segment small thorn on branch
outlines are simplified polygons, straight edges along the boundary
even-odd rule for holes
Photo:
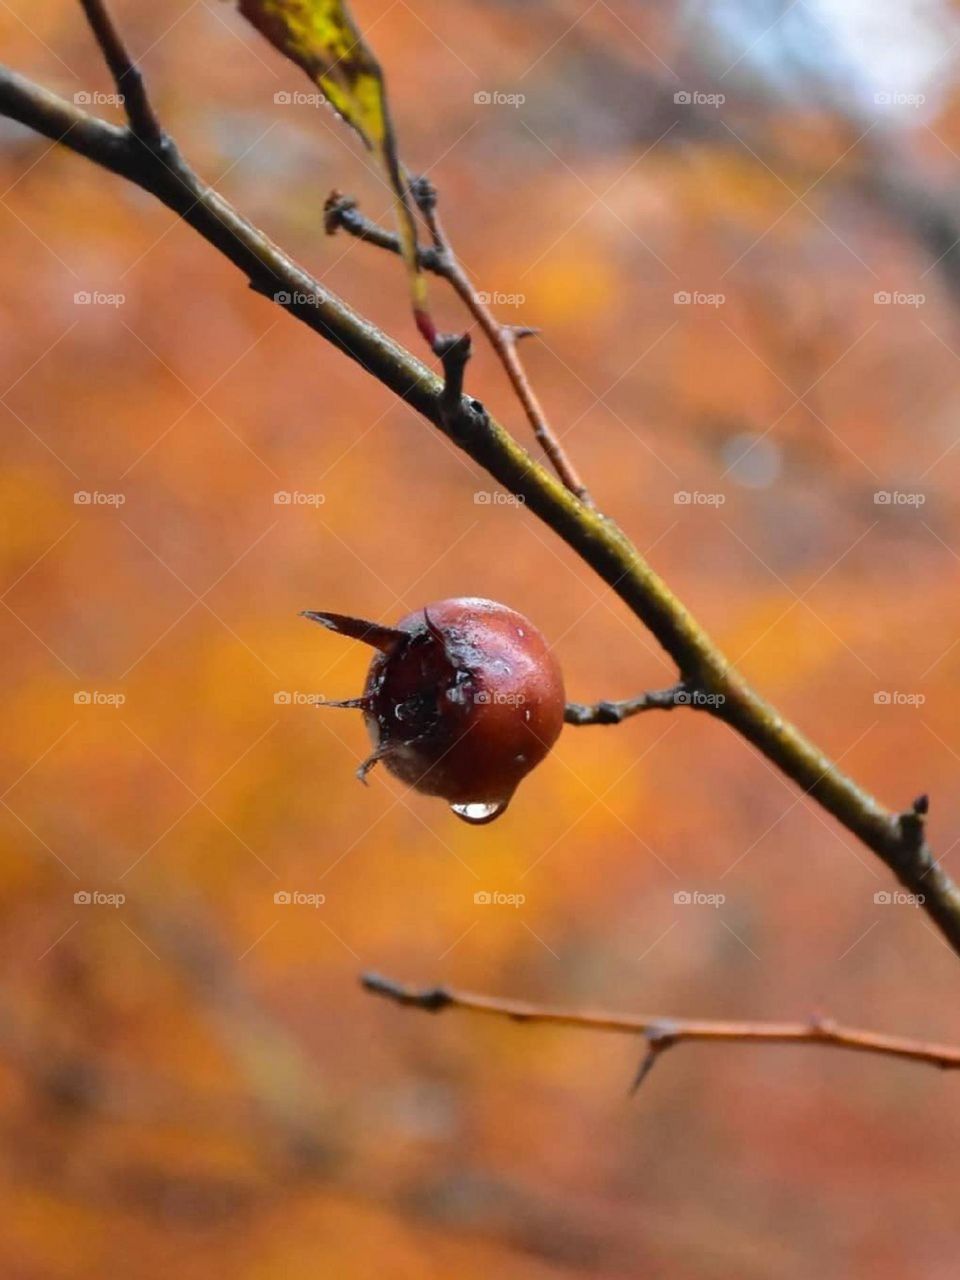
[[[923,847],[925,837],[926,819],[929,812],[929,796],[921,793],[913,802],[911,809],[898,815],[898,824],[904,847],[908,852],[915,853]]]
[[[649,1074],[658,1058],[662,1053],[676,1043],[676,1028],[669,1024],[653,1024],[642,1033],[646,1042],[646,1049],[638,1070],[629,1090],[629,1096],[634,1096]]]

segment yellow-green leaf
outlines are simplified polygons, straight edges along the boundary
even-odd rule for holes
[[[352,126],[379,159],[396,199],[396,210],[401,243],[410,278],[414,309],[420,329],[428,337],[434,332],[426,312],[426,286],[419,267],[417,233],[405,175],[398,157],[382,72],[377,61],[363,39],[344,0],[239,0],[239,11],[282,53],[300,66],[324,94],[330,104]]]

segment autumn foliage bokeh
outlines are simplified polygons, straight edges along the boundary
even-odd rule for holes
[[[4,120],[0,128],[3,689],[0,832],[0,1270],[15,1280],[131,1275],[201,1280],[626,1277],[952,1277],[956,1262],[957,1078],[920,1067],[806,1048],[679,1047],[626,1102],[640,1047],[628,1040],[399,1010],[361,992],[360,971],[562,1004],[689,1016],[788,1018],[820,1012],[860,1026],[957,1041],[956,960],[916,908],[874,898],[895,888],[881,865],[733,734],[701,714],[652,712],[617,728],[568,729],[499,823],[473,830],[379,772],[365,789],[352,776],[367,747],[360,717],[308,704],[360,691],[366,652],[297,618],[304,607],[390,620],[433,598],[477,593],[522,609],[556,646],[571,696],[584,701],[670,684],[676,674],[644,629],[562,544],[429,426],[350,362],[247,288],[232,267],[146,195]],[[960,119],[949,91],[923,115],[859,123],[819,97],[727,75],[723,108],[673,102],[678,88],[718,89],[718,71],[669,5],[356,1],[355,12],[386,68],[405,163],[437,182],[448,228],[469,272],[503,317],[543,328],[523,351],[548,413],[596,496],[758,686],[890,806],[930,792],[933,845],[951,864],[958,825],[960,298],[947,270],[886,190],[891,169],[934,197],[956,182]],[[400,262],[366,245],[322,235],[322,204],[335,186],[387,223],[391,199],[354,138],[323,108],[274,98],[311,88],[223,4],[212,3],[114,6],[166,123],[205,178],[353,306],[418,351]],[[68,97],[112,91],[76,3],[12,3],[0,11],[5,61]],[[529,432],[497,366],[479,341],[467,385],[526,441]],[[465,323],[453,297],[434,279],[430,297],[444,329]],[[74,902],[81,892],[125,895],[122,906]],[[675,901],[682,892],[724,896],[720,907]],[[477,903],[475,894],[523,895],[521,906]],[[276,902],[275,894],[324,895],[322,906]],[[876,302],[877,292],[924,296],[921,305]]]

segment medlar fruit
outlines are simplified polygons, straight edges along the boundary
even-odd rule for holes
[[[563,726],[565,697],[562,673],[540,632],[520,613],[487,599],[466,597],[441,600],[407,615],[392,628],[331,612],[305,611],[303,615],[334,631],[362,641],[377,649],[362,697],[325,705],[361,708],[375,750],[357,771],[361,781],[379,760],[395,776],[420,792],[445,798],[458,816],[473,824],[491,821],[505,810],[521,780],[548,754]]]

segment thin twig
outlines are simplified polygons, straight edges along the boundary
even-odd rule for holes
[[[552,430],[520,359],[517,346],[519,334],[530,335],[537,331],[528,328],[521,331],[515,326],[500,324],[474,288],[462,267],[438,216],[438,191],[426,177],[420,177],[411,185],[414,198],[430,230],[434,248],[443,267],[443,273],[486,335],[494,351],[500,360],[522,405],[535,436],[561,480],[582,502],[592,505],[592,500],[576,468]]]
[[[165,134],[150,103],[142,75],[129,53],[103,0],[80,0],[90,26],[106,61],[123,104],[132,132],[149,147],[161,146],[165,139]]]
[[[173,148],[161,156],[151,154],[125,130],[97,119],[11,70],[0,67],[0,113],[150,191],[244,273],[250,284],[355,361],[453,441],[559,536],[623,601],[648,629],[695,687],[717,699],[716,713],[876,854],[909,892],[913,893],[955,951],[960,956],[960,890],[935,857],[926,837],[924,813],[916,809],[905,814],[891,811],[845,773],[831,759],[752,688],[614,522],[578,499],[491,417],[477,415],[468,397],[453,426],[442,408],[443,383],[417,359],[318,282],[194,173]],[[461,419],[481,425],[483,429],[463,429]]]
[[[537,333],[532,327],[501,324],[475,290],[453,251],[441,225],[436,207],[436,190],[421,177],[411,185],[414,197],[431,231],[433,246],[420,250],[420,263],[423,268],[446,279],[452,286],[486,336],[504,368],[537,439],[563,483],[583,502],[589,504],[590,496],[574,465],[553,432],[521,362],[517,349],[518,339]],[[341,227],[355,237],[397,254],[401,253],[400,239],[363,216],[352,199],[333,191],[325,204],[325,226],[330,235]]]
[[[688,705],[698,705],[686,682],[682,681],[668,688],[644,692],[632,698],[618,701],[603,700],[595,704],[567,703],[565,710],[565,723],[577,726],[619,724],[625,719],[645,711],[655,709],[669,710]]]
[[[454,1008],[515,1021],[568,1026],[585,1030],[644,1036],[654,1056],[677,1043],[698,1041],[776,1044],[809,1044],[894,1057],[948,1069],[960,1069],[960,1047],[844,1027],[828,1019],[814,1018],[807,1022],[758,1022],[673,1018],[560,1009],[440,987],[417,990],[376,974],[364,974],[360,981],[366,990],[405,1006],[435,1013]],[[641,1069],[643,1075],[649,1068],[649,1054]]]
[[[372,244],[397,255],[401,254],[401,244],[397,235],[369,219],[359,211],[356,200],[333,189],[324,204],[324,227],[328,235],[333,235],[342,228],[355,238]],[[444,274],[440,257],[433,246],[419,245],[418,250],[418,260],[421,268],[438,275]]]

